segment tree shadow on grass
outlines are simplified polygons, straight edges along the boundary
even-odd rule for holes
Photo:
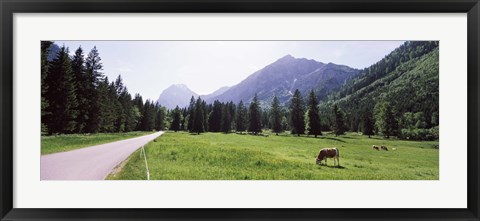
[[[346,143],[346,142],[340,139],[332,137],[324,137],[321,139],[326,139],[333,140],[339,142]]]
[[[346,167],[342,166],[338,166],[334,165],[336,166],[331,165],[327,165],[323,164],[318,166],[331,168],[340,169],[346,169]]]
[[[324,139],[324,137],[320,136],[315,137],[313,136],[308,135],[306,136],[300,136],[302,138],[319,139]],[[298,137],[298,136],[294,136],[297,137]]]
[[[374,137],[369,137],[371,138],[367,138],[369,139],[382,140],[384,140],[384,138]]]
[[[347,139],[360,139],[357,137],[343,136],[342,136],[342,138]]]

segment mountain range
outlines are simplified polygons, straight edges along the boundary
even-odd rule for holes
[[[359,70],[343,65],[331,63],[323,63],[311,59],[301,58],[295,58],[291,55],[287,55],[255,72],[239,83],[231,87],[223,87],[212,93],[207,95],[200,95],[207,103],[212,103],[216,100],[223,102],[233,101],[235,103],[242,101],[248,105],[256,93],[261,106],[269,106],[275,95],[283,105],[287,104],[296,88],[305,96],[312,88],[319,99],[325,98],[330,92],[339,88],[348,80],[356,76],[359,72]],[[156,103],[171,109],[177,106],[181,107],[185,107],[189,104],[191,96],[198,97],[199,95],[188,88],[185,84],[177,84],[171,86],[163,91]]]
[[[189,105],[190,100],[192,96],[196,98],[200,96],[203,100],[209,100],[213,97],[215,97],[225,92],[230,88],[226,86],[219,89],[210,94],[204,95],[200,95],[191,90],[184,84],[173,84],[163,91],[160,95],[156,102],[156,103],[166,107],[169,109],[173,109],[177,106],[181,107],[185,107]]]

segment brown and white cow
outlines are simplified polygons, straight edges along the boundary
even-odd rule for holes
[[[380,147],[375,145],[372,145],[372,149],[377,150],[377,151],[380,150]]]
[[[381,151],[382,150],[388,151],[388,148],[387,147],[382,145],[381,147]]]
[[[321,149],[316,159],[316,163],[320,165],[322,161],[325,160],[325,165],[327,165],[327,158],[333,158],[334,160],[334,167],[335,165],[335,161],[337,161],[337,166],[340,166],[339,161],[339,150],[335,147],[333,148],[325,148]]]

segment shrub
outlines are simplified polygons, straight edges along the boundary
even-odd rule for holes
[[[439,127],[438,126],[428,129],[414,128],[416,129],[402,129],[401,132],[400,138],[410,140],[429,140],[427,141],[437,140],[439,137]]]

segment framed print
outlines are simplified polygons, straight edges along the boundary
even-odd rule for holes
[[[193,220],[203,219],[290,220],[337,219],[341,220],[378,219],[424,220],[428,219],[479,220],[478,164],[479,22],[479,5],[477,0],[457,1],[319,1],[296,2],[292,1],[143,1],[2,1],[1,73],[1,220],[136,219]]]

